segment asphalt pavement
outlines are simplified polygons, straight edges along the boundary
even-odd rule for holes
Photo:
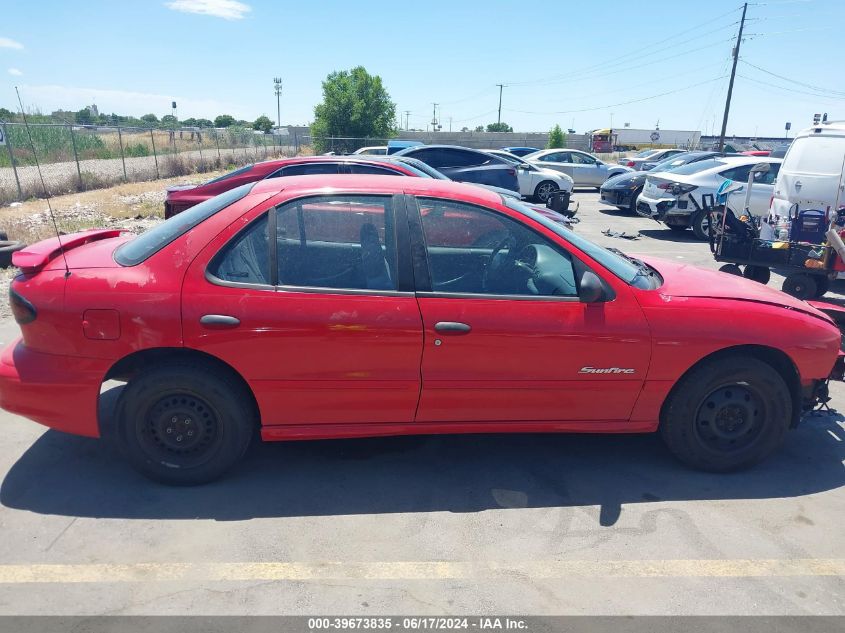
[[[654,435],[630,436],[555,435],[416,437],[255,445],[243,465],[222,482],[198,488],[176,489],[153,484],[131,471],[108,443],[65,435],[0,411],[0,614],[407,614],[759,614],[845,614],[845,562],[839,541],[845,517],[845,418],[838,414],[816,416],[788,435],[783,451],[754,470],[728,475],[702,474],[679,466]],[[580,233],[608,246],[716,268],[707,245],[656,224],[600,205],[596,192],[578,192]],[[832,406],[845,409],[845,386],[834,385]],[[0,341],[7,343],[16,334],[14,323],[0,323]],[[642,236],[633,242],[600,234],[607,229]],[[842,301],[845,282],[836,282],[830,297]]]

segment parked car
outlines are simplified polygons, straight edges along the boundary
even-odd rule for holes
[[[845,164],[845,121],[822,122],[798,133],[785,155],[774,187],[771,212],[784,218],[788,216],[790,207],[797,204],[801,210],[810,209],[828,210],[838,203],[840,207],[845,206],[845,193],[842,189],[845,178],[843,171]]]
[[[425,175],[415,168],[404,163],[386,159],[377,163],[367,157],[339,156],[326,156],[285,158],[251,164],[199,185],[178,185],[167,188],[164,213],[166,219],[184,211],[201,202],[242,185],[267,178],[285,177],[295,175],[334,174],[341,173],[371,174],[375,173],[417,176]]]
[[[520,192],[515,165],[511,162],[478,150],[448,145],[424,145],[404,149],[394,155],[399,156],[411,156],[429,165],[455,181],[491,185]]]
[[[384,146],[369,146],[360,148],[352,153],[354,155],[386,155],[388,148],[385,144]]]
[[[702,161],[720,155],[716,152],[694,151],[676,154],[646,170],[630,172],[618,175],[607,180],[600,189],[601,197],[601,202],[614,206],[621,210],[626,210],[632,213],[636,213],[637,198],[642,192],[646,179],[650,172],[659,172],[670,171],[685,164]]]
[[[751,466],[773,453],[802,413],[823,399],[830,375],[838,375],[840,334],[830,318],[806,303],[753,281],[655,258],[635,259],[596,245],[514,201],[473,186],[425,178],[332,175],[270,179],[224,192],[136,237],[109,228],[42,241],[14,254],[22,273],[11,284],[11,309],[23,335],[0,353],[0,407],[66,433],[115,439],[129,463],[152,479],[178,485],[201,484],[221,476],[242,458],[257,432],[266,441],[440,433],[563,432],[660,432],[671,452],[688,465],[710,471],[728,471]],[[112,413],[97,415],[105,382],[124,381]]]
[[[527,162],[537,165],[538,167],[552,169],[565,174],[572,178],[576,187],[594,187],[598,189],[607,179],[622,173],[634,171],[630,168],[619,165],[609,165],[590,154],[576,150],[566,149],[551,149],[539,151],[524,157]]]
[[[648,169],[647,164],[652,166],[666,159],[678,154],[684,153],[687,150],[679,149],[654,149],[641,152],[634,156],[626,158],[620,160],[620,164],[631,168],[635,170],[641,170]]]
[[[568,175],[549,169],[541,168],[503,150],[483,150],[488,153],[500,157],[516,166],[520,194],[527,198],[532,198],[544,204],[548,201],[549,197],[556,192],[562,191],[571,196],[574,185],[574,181]]]
[[[519,157],[523,157],[528,154],[536,152],[541,150],[539,148],[527,147],[503,147],[502,150]]]
[[[681,231],[691,227],[697,239],[708,240],[708,216],[704,207],[703,195],[711,194],[714,199],[720,187],[726,179],[746,183],[753,167],[763,161],[771,164],[768,172],[755,175],[755,181],[752,189],[749,210],[753,215],[766,216],[774,189],[773,185],[782,160],[765,157],[737,156],[720,156],[706,160],[685,165],[666,172],[649,172],[643,191],[637,199],[637,212],[641,215],[663,222],[671,229]],[[744,201],[745,195],[731,198]],[[743,210],[741,206],[732,210],[739,213]]]
[[[740,152],[740,154],[748,156],[766,157],[771,155],[771,150],[748,150]]]
[[[388,141],[387,150],[387,155],[392,155],[404,149],[411,147],[415,147],[424,145],[421,141],[411,140],[393,139]]]

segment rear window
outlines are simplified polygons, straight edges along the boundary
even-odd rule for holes
[[[672,169],[673,174],[687,175],[713,168],[727,165],[729,163],[715,159],[710,159],[706,160],[691,163]]]
[[[206,185],[216,183],[227,180],[233,177],[240,175],[249,171],[253,169],[254,165],[251,164],[233,171],[214,179],[208,181],[202,184]]]
[[[172,217],[161,224],[145,232],[133,240],[119,247],[115,253],[115,261],[122,266],[134,266],[144,261],[173,241],[221,210],[246,196],[255,184],[248,183],[202,202]]]
[[[845,152],[845,137],[826,137],[817,135],[817,136],[798,138],[793,142],[786,155],[784,162],[784,170],[788,172],[821,175],[839,175],[842,169]]]

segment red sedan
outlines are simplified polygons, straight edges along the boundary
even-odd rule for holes
[[[475,186],[429,179],[368,176],[305,176],[248,184],[206,201],[136,238],[109,229],[63,236],[64,257],[55,238],[31,246],[13,256],[22,273],[11,285],[11,307],[23,334],[0,357],[0,406],[50,427],[83,436],[115,435],[132,465],[155,480],[176,484],[199,484],[220,476],[242,458],[257,428],[263,441],[415,434],[498,432],[661,432],[671,452],[692,467],[721,472],[749,466],[772,454],[804,411],[826,396],[826,384],[839,357],[840,333],[829,317],[806,303],[750,280],[657,259],[637,260],[597,246],[524,205]],[[109,380],[125,381],[114,415],[100,420],[97,413],[102,384]]]
[[[335,175],[341,173],[349,174],[426,176],[410,166],[399,161],[377,160],[361,156],[340,157],[336,156],[312,156],[278,159],[251,164],[199,185],[178,185],[167,188],[164,217],[167,219],[201,202],[242,185],[269,178],[305,175]]]

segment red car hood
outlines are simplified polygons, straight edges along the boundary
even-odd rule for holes
[[[673,297],[699,297],[753,302],[779,306],[797,310],[829,322],[830,318],[806,302],[793,297],[783,292],[740,276],[702,269],[688,264],[681,264],[648,256],[637,257],[655,268],[665,280],[659,291],[662,295]]]

